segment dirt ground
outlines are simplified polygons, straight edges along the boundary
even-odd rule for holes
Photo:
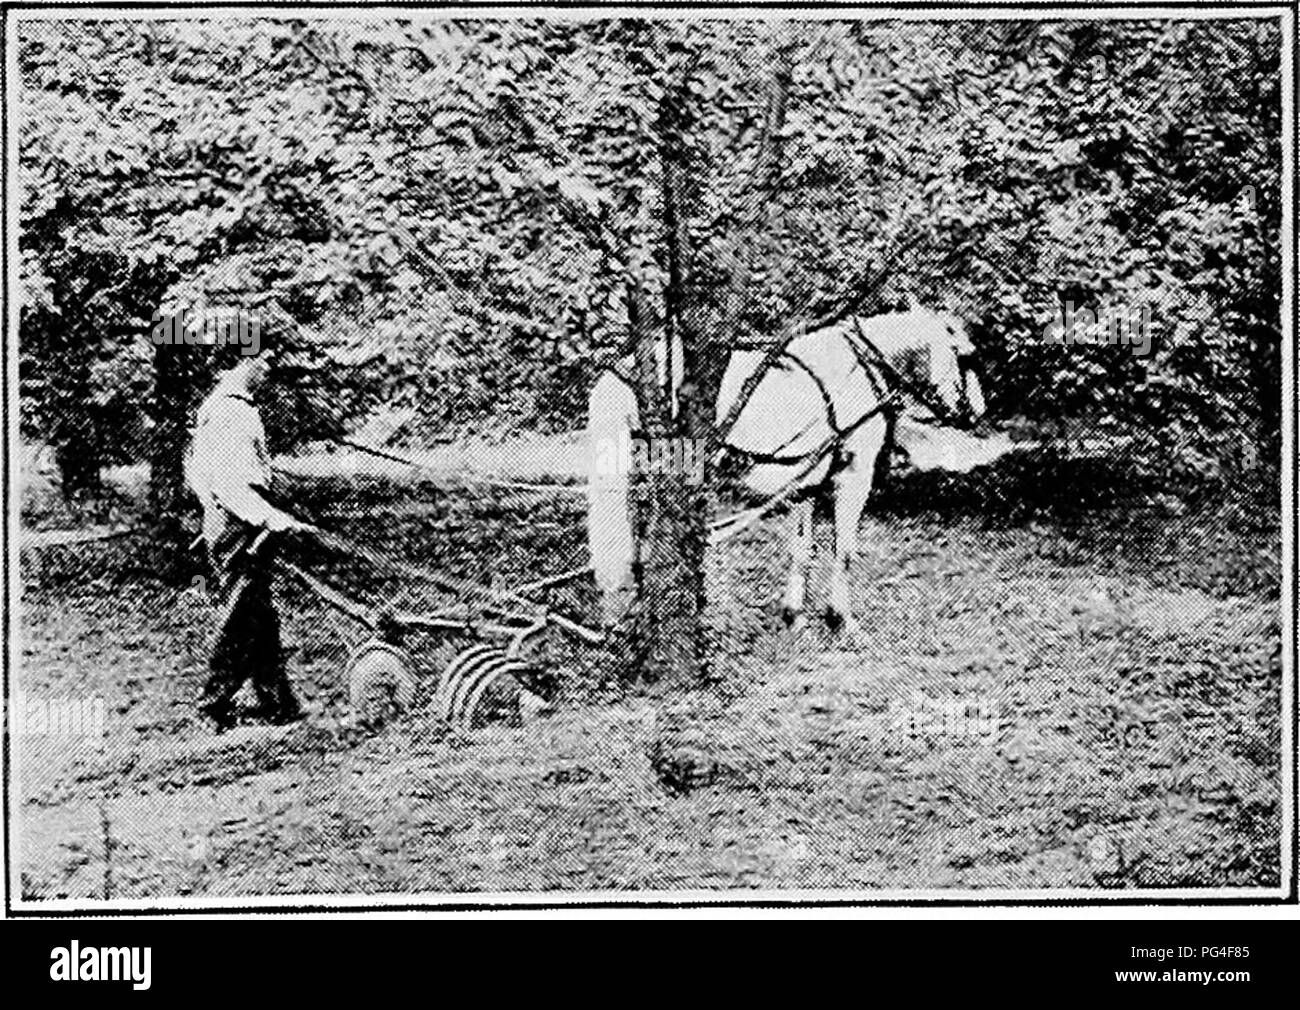
[[[1186,505],[1084,464],[1045,469],[1012,460],[993,474],[899,479],[870,511],[854,580],[862,633],[852,638],[815,620],[795,632],[777,614],[785,553],[775,518],[727,544],[711,562],[718,682],[705,691],[618,691],[607,657],[552,640],[544,655],[565,686],[552,712],[450,735],[419,709],[373,735],[349,727],[342,659],[363,633],[286,579],[280,587],[292,672],[311,716],[284,730],[245,725],[217,737],[195,719],[190,705],[202,680],[212,612],[199,585],[178,590],[153,580],[128,539],[25,552],[16,691],[31,697],[103,697],[107,710],[103,737],[17,736],[13,841],[24,899],[595,890],[1267,887],[1280,882],[1281,680],[1278,530],[1214,500]],[[354,480],[308,494],[304,511],[381,549],[479,579],[524,580],[582,563],[581,496],[499,491],[478,497],[427,484]],[[417,589],[388,576],[316,559],[317,572],[364,596],[415,602]],[[417,651],[430,677],[450,648]],[[556,598],[579,610],[591,604],[582,589]]]

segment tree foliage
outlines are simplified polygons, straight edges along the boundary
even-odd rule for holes
[[[908,297],[956,308],[976,326],[1003,416],[1086,417],[1139,430],[1159,451],[1203,467],[1234,457],[1245,439],[1259,456],[1277,456],[1280,410],[1281,51],[1276,20],[977,22],[838,21],[460,20],[327,21],[251,19],[202,21],[26,21],[19,26],[23,426],[86,466],[141,457],[164,409],[154,383],[153,311],[192,305],[274,306],[291,315],[317,367],[299,393],[292,434],[300,439],[383,410],[407,439],[480,426],[574,427],[594,368],[625,348],[634,322],[657,334],[677,325],[668,295],[684,280],[705,357],[846,311],[884,310]],[[1149,358],[1120,347],[1058,347],[1042,341],[1044,326],[1063,301],[1150,307],[1154,345]],[[665,237],[664,170],[676,159],[686,168],[677,254]],[[185,381],[203,386],[203,361]]]

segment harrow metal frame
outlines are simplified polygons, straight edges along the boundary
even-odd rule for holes
[[[602,644],[605,634],[553,609],[529,595],[577,579],[590,571],[586,566],[536,580],[512,589],[493,588],[392,558],[323,529],[311,527],[315,539],[336,552],[362,558],[369,563],[452,592],[464,600],[455,606],[423,613],[366,606],[287,559],[277,558],[275,562],[325,603],[367,628],[374,636],[352,651],[346,667],[351,680],[365,675],[360,665],[369,652],[394,653],[410,670],[417,666],[401,647],[384,636],[391,626],[427,632],[462,633],[476,640],[456,654],[441,673],[431,706],[438,717],[450,725],[468,728],[491,687],[508,675],[522,682],[529,669],[520,657],[528,641],[552,625],[590,644]]]

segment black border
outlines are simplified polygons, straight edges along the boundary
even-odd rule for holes
[[[1293,721],[1291,855],[1289,890],[1280,896],[1198,898],[1104,897],[1118,892],[1098,891],[1098,897],[950,898],[879,898],[783,899],[778,896],[745,899],[742,892],[720,891],[712,898],[631,900],[611,897],[554,901],[538,899],[383,903],[380,893],[371,904],[360,900],[343,903],[258,904],[265,896],[251,896],[247,904],[165,907],[143,903],[137,908],[15,909],[11,896],[10,733],[2,731],[3,777],[4,918],[29,919],[249,916],[262,917],[369,913],[624,910],[883,908],[989,908],[1268,907],[1300,904],[1297,863],[1300,858],[1300,718],[1300,632],[1292,615],[1291,653]],[[538,11],[561,9],[598,13],[602,6],[680,11],[704,8],[716,11],[775,10],[863,13],[870,9],[908,11],[970,11],[971,21],[1023,12],[1060,11],[1064,18],[1094,13],[1154,10],[1241,10],[1246,17],[1291,10],[1292,164],[1292,240],[1291,355],[1292,444],[1281,449],[1292,454],[1291,486],[1282,488],[1282,522],[1292,521],[1291,581],[1293,605],[1300,580],[1300,549],[1296,518],[1300,511],[1300,463],[1296,451],[1300,418],[1300,284],[1300,22],[1300,0],[1226,0],[1119,2],[1068,0],[1061,2],[988,3],[901,0],[858,4],[809,2],[697,3],[672,0],[656,3],[618,2],[605,5],[564,0],[534,5]],[[306,11],[373,8],[392,10],[485,9],[520,10],[525,4],[494,1],[459,3],[365,3],[257,0],[215,0],[211,4],[96,0],[81,4],[0,1],[0,198],[0,359],[4,430],[4,472],[1,481],[6,509],[10,500],[9,282],[8,158],[9,122],[7,49],[11,9],[60,13],[72,19],[85,10],[171,10],[196,13],[220,9]],[[3,525],[3,602],[0,618],[3,655],[3,705],[10,698],[9,516]],[[1285,507],[1289,490],[1291,511]]]

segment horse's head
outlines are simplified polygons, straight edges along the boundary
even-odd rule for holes
[[[986,406],[978,370],[978,353],[962,320],[954,314],[915,308],[907,312],[878,317],[868,322],[871,337],[896,372],[906,396],[943,423],[966,427],[972,426],[984,416]]]
[[[935,313],[936,331],[930,353],[930,380],[939,399],[953,416],[971,424],[978,422],[984,416],[986,405],[978,369],[978,352],[962,320],[956,316],[948,313]]]

